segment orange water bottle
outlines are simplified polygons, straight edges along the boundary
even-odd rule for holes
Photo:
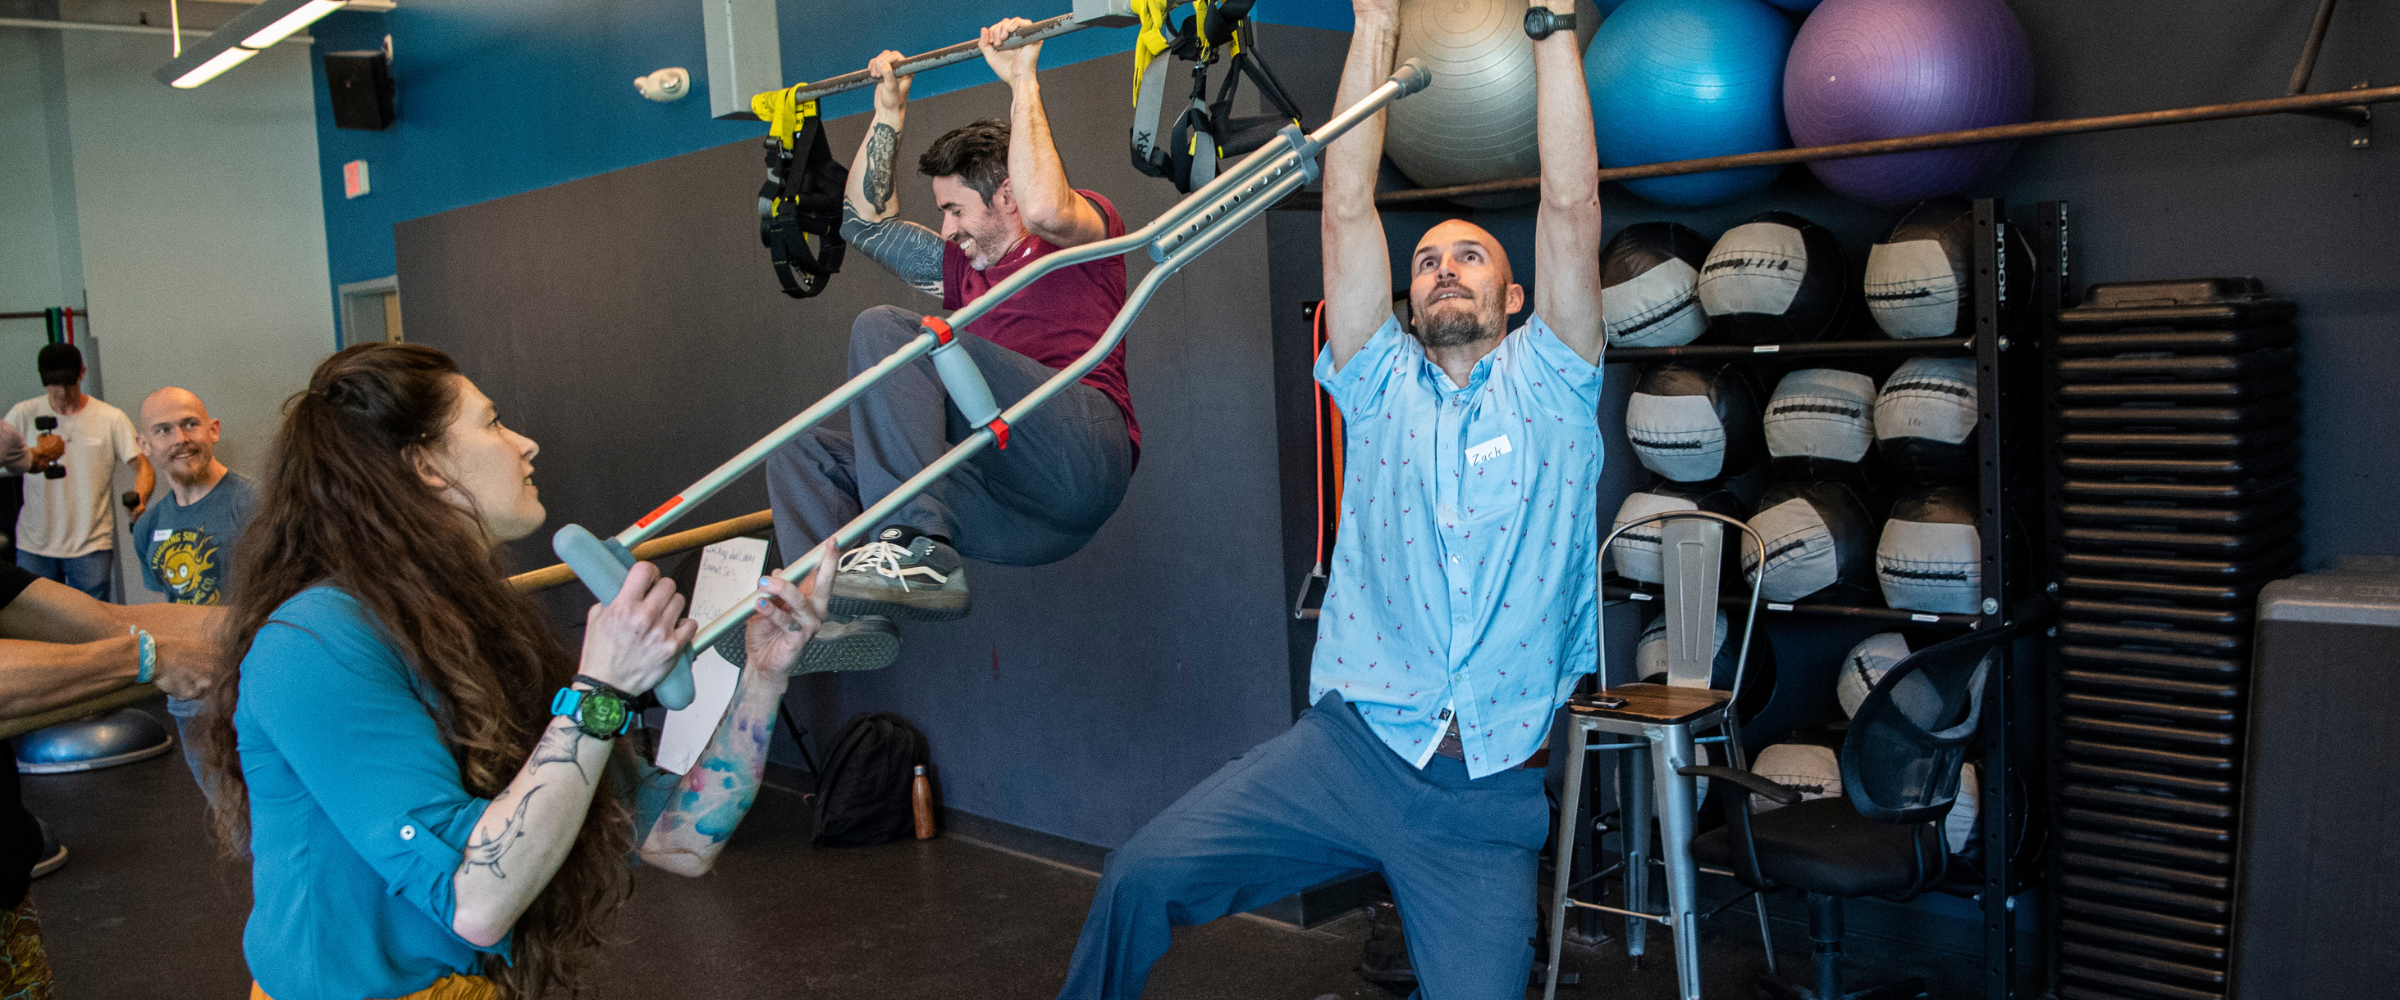
[[[929,782],[923,764],[914,767],[911,794],[916,839],[923,840],[932,839],[937,835]]]

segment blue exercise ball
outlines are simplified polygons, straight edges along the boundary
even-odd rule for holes
[[[1601,25],[1585,55],[1586,80],[1592,100],[1599,159],[1604,167],[1619,167],[1787,148],[1782,96],[1784,61],[1795,31],[1787,15],[1761,0],[1626,0]],[[1667,205],[1694,207],[1722,204],[1765,187],[1783,170],[1779,165],[1627,181],[1624,186],[1641,197]]]
[[[1797,12],[1806,12],[1816,7],[1822,0],[1769,0],[1767,1],[1782,9]]]

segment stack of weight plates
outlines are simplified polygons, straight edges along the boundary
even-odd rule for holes
[[[2224,997],[2253,608],[2261,585],[2295,571],[2298,558],[2298,404],[2293,303],[2267,297],[2254,278],[2096,285],[2084,305],[2061,312],[2051,352],[2055,439],[2051,574],[2058,588],[2057,771],[2059,996],[2064,1000],[2204,1000]]]

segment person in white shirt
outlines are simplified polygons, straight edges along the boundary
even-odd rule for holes
[[[37,360],[46,395],[20,402],[9,410],[4,421],[28,442],[23,506],[16,526],[16,563],[39,577],[63,583],[99,600],[108,601],[115,559],[115,527],[110,508],[114,467],[121,462],[134,468],[137,493],[146,498],[153,492],[154,472],[139,450],[133,425],[123,411],[80,390],[84,367],[80,351],[73,344],[45,344]]]

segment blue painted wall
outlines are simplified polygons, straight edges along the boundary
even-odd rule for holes
[[[411,0],[391,12],[337,12],[314,26],[318,52],[374,49],[390,34],[400,121],[385,132],[342,130],[333,125],[321,60],[315,68],[329,264],[336,285],[394,274],[393,223],[764,134],[759,123],[710,120],[700,5],[696,0],[521,0],[503,4],[466,0]],[[779,12],[784,73],[792,81],[848,73],[885,48],[917,53],[968,39],[982,26],[1008,16],[1047,17],[1064,11],[1060,0],[1028,5],[999,0],[915,0],[869,4],[823,0],[781,0]],[[1047,42],[1043,62],[1060,65],[1131,50],[1133,29],[1097,29]],[[1351,15],[1340,0],[1266,0],[1258,5],[1260,20],[1347,30]],[[669,65],[690,69],[697,93],[672,104],[643,100],[630,84],[635,77]],[[978,63],[929,72],[916,83],[915,96],[948,92],[991,80]],[[359,158],[369,162],[373,193],[353,201],[343,195],[342,164]],[[869,110],[869,92],[859,91],[826,100],[828,118]]]

